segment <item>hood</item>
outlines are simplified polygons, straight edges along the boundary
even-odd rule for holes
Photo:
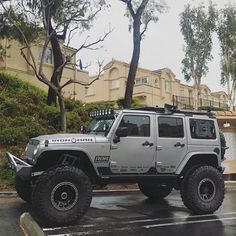
[[[97,141],[97,140],[106,139],[106,137],[102,136],[87,134],[78,134],[74,133],[76,134],[60,134],[44,135],[33,138],[33,140],[37,140],[41,142],[39,143],[43,143],[47,140],[48,140],[48,144],[60,144],[79,143],[93,143]]]

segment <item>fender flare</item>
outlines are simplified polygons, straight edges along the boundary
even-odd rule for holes
[[[177,174],[179,175],[180,174],[191,159],[192,158],[196,157],[197,156],[207,156],[211,158],[215,158],[217,163],[217,166],[220,166],[220,162],[221,163],[219,155],[218,155],[214,152],[189,152],[182,161],[177,168],[176,173]]]
[[[92,160],[91,156],[85,149],[81,148],[72,148],[70,147],[69,149],[64,147],[58,147],[57,149],[53,148],[42,149],[40,153],[38,155],[37,160],[38,160],[45,154],[51,152],[55,152],[60,151],[58,152],[72,153],[70,152],[78,153],[78,152],[82,153],[87,157],[93,168],[97,176],[99,176],[99,174],[97,168],[95,168],[94,162]]]

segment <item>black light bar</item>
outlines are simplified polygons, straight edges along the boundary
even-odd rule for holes
[[[91,111],[90,113],[90,117],[94,118],[93,117],[105,116],[109,116],[114,114],[114,110],[110,108],[106,108],[108,109],[103,109]]]

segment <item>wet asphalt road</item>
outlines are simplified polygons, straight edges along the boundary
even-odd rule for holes
[[[0,198],[0,236],[21,236],[23,235],[19,227],[19,216],[24,212],[28,210],[29,206],[28,204],[24,203],[21,199],[17,198]]]
[[[222,207],[213,215],[208,215],[202,216],[192,215],[190,211],[184,207],[178,192],[174,192],[164,200],[153,202],[149,200],[139,192],[129,193],[116,193],[96,194],[93,199],[90,209],[84,217],[74,225],[69,227],[49,228],[41,225],[46,235],[69,236],[93,235],[116,236],[140,235],[151,236],[168,236],[172,235],[179,236],[231,236],[236,235],[236,191],[227,191]],[[19,215],[27,210],[32,214],[30,205],[29,205],[17,198],[0,198],[0,236],[14,236],[22,235],[18,225]]]
[[[221,208],[213,215],[208,215],[202,216],[192,215],[190,211],[184,207],[178,192],[174,192],[164,200],[160,202],[152,202],[140,193],[118,194],[100,194],[93,198],[91,207],[85,217],[79,222],[73,226],[61,228],[44,228],[45,235],[50,235],[67,236],[71,235],[75,236],[88,235],[120,236],[133,235],[168,236],[172,235],[179,236],[225,236],[236,235],[236,191],[231,191],[226,194],[224,202]]]

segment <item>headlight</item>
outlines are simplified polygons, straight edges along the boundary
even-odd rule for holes
[[[39,143],[34,149],[33,153],[34,155],[35,156],[38,150],[39,146]]]
[[[29,146],[29,142],[26,146],[25,150],[25,154],[27,151]]]

